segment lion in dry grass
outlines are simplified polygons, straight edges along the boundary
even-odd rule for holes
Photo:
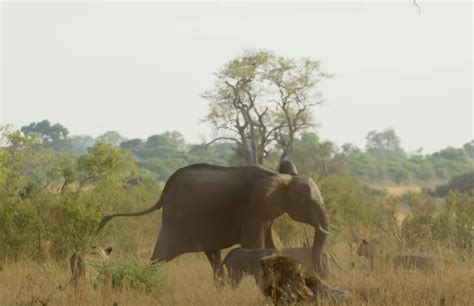
[[[347,300],[353,298],[349,292],[339,289],[331,287],[325,284],[317,277],[309,273],[299,261],[293,258],[279,254],[274,254],[260,259],[261,270],[261,274],[258,281],[258,285],[263,294],[271,299],[275,305],[286,305],[301,302],[306,302],[317,303],[317,296],[324,296],[339,299]]]
[[[357,249],[357,253],[359,256],[367,258],[369,262],[371,271],[380,270],[393,269],[397,270],[402,269],[414,269],[426,272],[431,272],[435,270],[437,266],[437,261],[433,256],[419,255],[397,255],[391,254],[385,251],[379,246],[379,242],[376,240],[370,240],[362,239],[362,240]]]
[[[70,258],[70,267],[72,276],[71,281],[77,287],[79,283],[84,281],[93,283],[99,274],[97,272],[93,266],[108,260],[112,251],[112,246],[104,249],[98,247],[94,247],[90,250],[86,251],[84,250],[75,252]]]

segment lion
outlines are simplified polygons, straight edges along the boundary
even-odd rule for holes
[[[86,282],[94,284],[97,278],[98,274],[97,270],[94,266],[109,260],[112,250],[112,246],[104,249],[97,247],[92,247],[92,249],[88,251],[83,250],[75,252],[70,258],[70,267],[72,276],[71,281],[75,286],[77,288],[81,282],[86,281]]]
[[[286,305],[301,302],[307,302],[316,303],[318,296],[322,296],[346,300],[351,299],[352,295],[347,291],[331,287],[321,281],[318,277],[313,274],[309,273],[302,263],[295,259],[285,255],[277,254],[273,254],[260,259],[261,273],[258,283],[259,288],[264,295],[272,299],[274,305]]]
[[[427,272],[431,272],[435,270],[437,265],[437,261],[433,256],[419,255],[398,255],[392,254],[383,250],[379,246],[379,242],[376,240],[370,240],[362,239],[362,240],[357,249],[357,254],[368,259],[371,271],[392,269],[396,270],[405,269],[414,269]]]

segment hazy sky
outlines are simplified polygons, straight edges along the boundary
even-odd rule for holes
[[[402,146],[410,150],[422,147],[426,153],[451,145],[459,146],[473,138],[473,89],[472,3],[421,3],[421,15],[409,0],[396,3],[335,4],[217,3],[79,3],[2,3],[2,84],[2,123],[12,123],[17,127],[44,119],[62,123],[74,134],[89,134],[96,136],[108,130],[116,130],[125,136],[142,138],[169,130],[180,130],[188,141],[196,142],[211,136],[210,127],[199,122],[207,110],[207,103],[199,95],[213,85],[213,72],[245,49],[263,48],[270,49],[281,55],[295,57],[308,56],[321,61],[323,69],[335,77],[324,82],[322,90],[327,103],[315,110],[320,135],[339,144],[350,142],[363,147],[368,131],[393,127],[402,139]]]

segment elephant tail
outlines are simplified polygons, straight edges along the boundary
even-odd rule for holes
[[[96,231],[96,234],[100,232],[101,230],[112,218],[117,217],[122,217],[139,216],[147,214],[159,209],[162,208],[161,198],[155,205],[144,210],[136,212],[126,213],[119,213],[108,215],[102,218]]]

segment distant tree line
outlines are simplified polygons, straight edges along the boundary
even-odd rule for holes
[[[459,148],[448,147],[432,154],[422,154],[420,150],[409,155],[400,145],[400,139],[392,128],[381,131],[370,131],[367,136],[365,149],[352,144],[345,144],[340,147],[329,141],[320,139],[316,132],[302,132],[293,139],[292,149],[284,155],[296,163],[302,173],[317,178],[334,174],[348,174],[354,176],[367,183],[393,183],[398,184],[445,181],[454,176],[474,171],[474,139]],[[127,139],[115,131],[109,131],[96,138],[89,136],[70,136],[67,128],[59,123],[52,124],[47,120],[23,126],[20,130],[26,135],[37,135],[42,146],[64,156],[81,156],[88,153],[98,142],[129,151],[140,173],[162,181],[166,180],[175,170],[188,164],[204,162],[221,165],[243,165],[249,162],[239,154],[235,142],[226,142],[191,144],[186,142],[183,135],[177,131],[169,131],[159,134],[152,135],[145,139]],[[275,170],[284,150],[276,144],[262,162],[266,166]]]

